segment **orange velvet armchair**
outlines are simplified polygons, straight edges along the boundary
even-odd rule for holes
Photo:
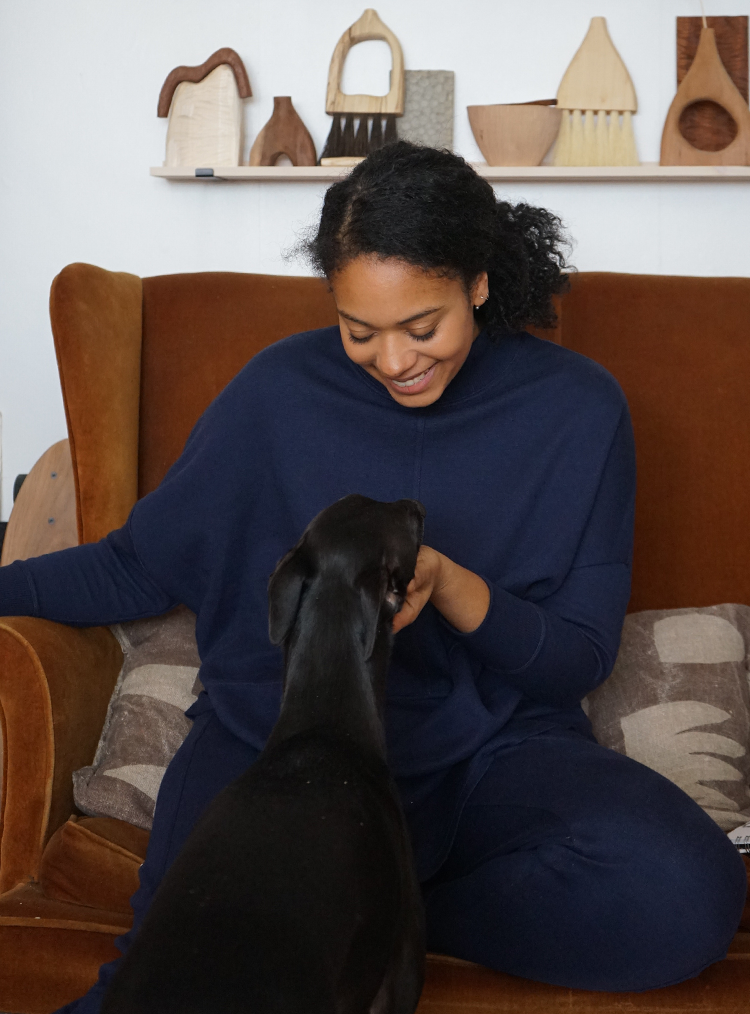
[[[630,401],[636,435],[639,475],[632,610],[750,601],[750,483],[744,466],[750,454],[747,389],[750,372],[750,280],[682,278],[586,273],[573,276],[571,290],[563,299],[557,329],[544,335],[601,362],[619,379]],[[95,978],[98,965],[115,955],[114,940],[130,923],[129,904],[149,835],[117,820],[81,817],[73,805],[71,771],[91,762],[121,661],[120,647],[107,629],[77,630],[35,618],[0,619],[0,714],[3,748],[0,824],[0,1010],[17,1014],[46,1014],[84,992]],[[177,456],[200,413],[257,350],[289,333],[336,323],[335,309],[325,285],[317,279],[222,273],[162,276],[144,279],[77,263],[64,269],[52,285],[51,314],[73,461],[79,540],[95,541],[123,523],[135,499],[154,489]],[[537,984],[446,958],[430,957],[421,1014],[477,1014],[481,1012],[658,1011],[744,1012],[750,1003],[750,919],[747,912],[728,958],[681,985],[641,994],[588,993]]]

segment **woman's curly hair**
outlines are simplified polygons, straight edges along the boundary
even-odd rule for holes
[[[399,141],[375,151],[327,191],[317,232],[305,248],[315,268],[329,279],[356,256],[370,254],[385,258],[398,258],[416,266],[460,279],[467,291],[484,270],[489,276],[489,299],[474,313],[479,325],[493,333],[521,330],[528,325],[551,328],[557,320],[551,297],[567,289],[565,250],[568,244],[559,218],[545,209],[521,203],[515,205],[496,199],[493,189],[464,159],[450,152]]]

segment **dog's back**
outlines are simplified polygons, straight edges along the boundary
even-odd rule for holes
[[[403,916],[419,898],[409,897],[414,888],[403,871],[409,869],[398,802],[392,794],[387,774],[368,765],[335,734],[322,731],[299,734],[264,756],[213,801],[165,879],[126,960],[134,974],[120,976],[104,1014],[246,1014],[360,1014],[367,1011],[385,979],[395,946],[405,930],[418,938],[419,926],[403,927]],[[412,986],[414,1001],[415,1006],[422,982],[415,976]]]
[[[101,1014],[412,1014],[421,992],[424,951],[421,902],[402,810],[384,756],[373,681],[384,680],[390,644],[390,610],[381,611],[388,589],[383,585],[373,621],[371,602],[364,604],[364,624],[351,614],[345,631],[332,620],[322,634],[320,610],[332,616],[325,594],[333,587],[339,623],[355,601],[326,577],[304,607],[303,581],[290,598],[287,582],[277,581],[275,603],[287,650],[286,685],[281,717],[258,761],[217,796],[205,812],[160,887],[133,944],[111,984]],[[414,538],[399,586],[410,578],[419,541]],[[271,609],[273,638],[274,591],[272,578]],[[295,560],[289,553],[280,567]]]

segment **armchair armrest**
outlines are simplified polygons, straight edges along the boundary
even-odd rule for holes
[[[2,734],[2,794],[0,798],[0,895],[15,885],[37,877],[42,852],[51,834],[65,821],[74,809],[72,771],[91,762],[105,718],[108,702],[122,664],[122,652],[112,633],[105,627],[81,629],[30,617],[0,618],[0,730]]]

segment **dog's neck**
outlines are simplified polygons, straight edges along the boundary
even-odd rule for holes
[[[371,658],[366,660],[357,622],[352,623],[352,600],[334,589],[310,595],[302,608],[300,617],[285,647],[285,680],[280,716],[269,741],[278,742],[298,733],[324,727],[354,741],[358,746],[384,757],[385,749],[381,712],[392,637],[386,619],[382,623]]]

